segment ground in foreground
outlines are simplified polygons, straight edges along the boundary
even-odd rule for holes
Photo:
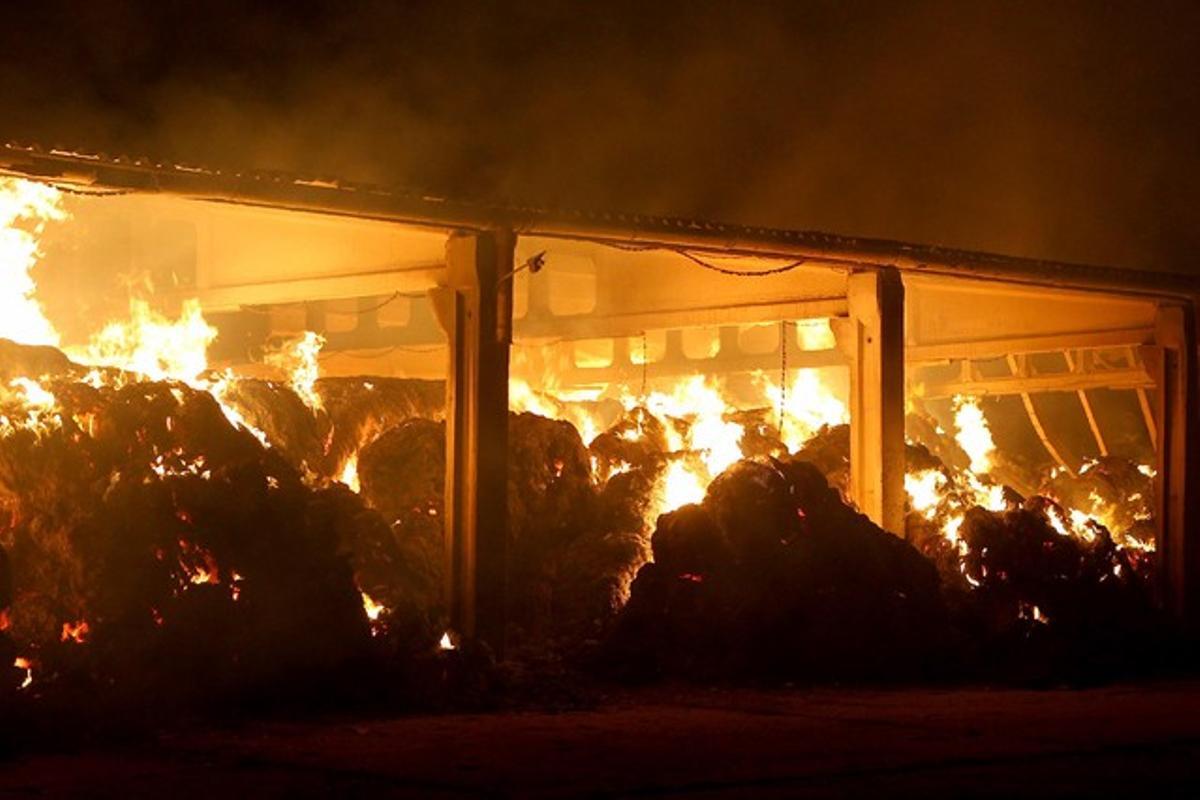
[[[614,695],[594,709],[557,713],[531,712],[292,722],[262,722],[164,735],[149,743],[0,761],[0,796],[203,797],[225,796],[518,797],[612,796],[767,797],[796,796],[1139,796],[1193,794],[1200,785],[1200,681],[1076,690],[903,689],[899,690],[832,689],[783,691],[658,689]]]

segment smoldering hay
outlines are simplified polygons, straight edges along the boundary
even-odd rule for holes
[[[3,614],[0,653],[10,668],[3,688],[10,696],[84,685],[142,695],[219,695],[285,683],[309,687],[349,670],[389,668],[375,657],[382,641],[401,658],[432,650],[446,623],[441,605],[445,438],[436,384],[382,378],[324,379],[316,384],[325,407],[312,410],[283,382],[236,380],[219,395],[174,380],[145,380],[111,370],[101,381],[54,349],[3,344],[4,430],[0,440],[0,598]],[[1002,507],[984,508],[979,490],[920,446],[909,447],[910,471],[942,475],[946,489],[933,505],[910,511],[907,542],[882,531],[848,505],[836,487],[846,461],[844,428],[827,428],[794,455],[771,440],[769,426],[755,426],[760,454],[734,462],[711,482],[701,500],[654,518],[670,466],[698,456],[671,449],[665,423],[679,432],[689,424],[635,407],[587,445],[572,424],[522,412],[511,417],[509,571],[512,652],[555,650],[619,675],[790,679],[917,678],[961,673],[1023,658],[1070,665],[1118,650],[1156,626],[1147,579],[1150,561],[1140,549],[1121,546],[1098,521],[1076,524],[1056,501],[1001,492]],[[347,452],[355,457],[361,494],[339,482]]]

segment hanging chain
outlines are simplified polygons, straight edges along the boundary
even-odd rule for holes
[[[778,427],[779,437],[783,437],[787,392],[787,364],[788,322],[785,320],[780,322],[780,344],[781,362],[780,385],[780,396],[778,416]]]
[[[641,388],[640,395],[643,406],[646,398],[647,382],[648,361],[647,354],[647,335],[645,329],[641,333]]]

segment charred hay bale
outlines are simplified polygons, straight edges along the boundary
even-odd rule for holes
[[[970,468],[970,458],[954,438],[953,434],[948,432],[928,413],[919,410],[906,413],[905,424],[906,438],[914,442],[940,464],[958,473]]]
[[[147,470],[159,457],[194,456],[211,463],[256,458],[264,448],[247,430],[232,426],[216,401],[209,393],[193,389],[183,384],[168,382],[142,382],[127,385],[118,389],[100,391],[103,401],[95,411],[91,436],[94,449],[106,464],[132,463]]]
[[[544,631],[551,626],[554,588],[553,566],[556,554],[586,531],[595,529],[595,492],[592,486],[589,456],[577,431],[570,423],[548,419],[526,412],[510,415],[508,490],[509,522],[509,585],[512,589],[512,617],[518,627],[531,632]]]
[[[443,512],[445,485],[445,424],[415,417],[405,421],[387,431],[365,447],[359,454],[358,471],[363,498],[390,523],[415,515],[422,520],[432,520],[440,532]]]
[[[808,463],[740,462],[714,481],[703,503],[662,516],[654,536],[655,562],[641,568],[608,647],[609,662],[647,674],[665,673],[683,676],[864,677],[886,662],[889,675],[897,663],[920,672],[941,654],[947,630],[935,569],[905,542],[883,531],[843,504],[816,467]]]
[[[35,658],[39,680],[78,668],[105,691],[166,695],[196,694],[266,683],[286,685],[356,657],[370,637],[353,571],[356,565],[373,581],[396,561],[396,548],[378,518],[347,492],[313,494],[274,448],[263,448],[252,436],[231,426],[210,396],[173,383],[148,383],[95,391],[62,392],[62,425],[38,436],[24,430],[0,439],[0,464],[8,464],[4,500],[9,511],[0,534],[12,564],[11,634],[21,653]],[[85,645],[66,640],[64,624],[89,623]]]
[[[440,610],[444,552],[443,535],[445,470],[445,423],[411,418],[380,436],[360,452],[359,473],[363,497],[389,527],[399,554],[399,560],[385,594],[375,598],[396,611],[395,616],[432,620]]]
[[[646,528],[646,521],[652,506],[657,479],[655,475],[642,468],[634,468],[613,475],[602,483],[597,503],[597,526],[599,530],[611,532],[643,532]],[[643,535],[648,539],[648,531]]]
[[[553,635],[561,641],[575,643],[599,640],[608,630],[629,596],[630,588],[638,570],[651,558],[648,537],[640,531],[624,531],[604,532],[588,531],[556,554],[553,566],[553,589],[550,612]]]
[[[947,600],[957,627],[966,635],[983,674],[1005,679],[1055,676],[1059,679],[1091,679],[1135,667],[1165,629],[1153,605],[1149,585],[1130,560],[1131,552],[1116,547],[1102,525],[1088,524],[1086,535],[1059,532],[1049,520],[1067,518],[1063,509],[1044,497],[1033,497],[1022,506],[995,513],[978,507],[968,511],[957,533],[961,543],[954,556],[937,560],[947,584]]]
[[[517,552],[535,553],[569,541],[592,524],[595,494],[591,482],[590,459],[578,432],[569,422],[548,419],[526,412],[509,416],[509,465],[508,488],[510,535]]]
[[[638,407],[628,411],[610,428],[596,437],[589,446],[590,455],[595,459],[597,472],[603,475],[625,470],[637,469],[655,477],[665,466],[668,449],[667,431],[662,422],[645,408]]]
[[[733,547],[710,510],[698,505],[686,505],[661,517],[652,537],[652,549],[655,563],[670,572],[680,575],[704,576],[726,568],[735,562],[736,555]]]
[[[849,490],[849,467],[850,437],[849,424],[832,426],[824,426],[801,447],[793,456],[793,460],[811,463],[825,476],[829,484],[846,494]]]
[[[48,376],[63,376],[83,373],[82,368],[72,363],[64,353],[55,347],[19,344],[8,339],[0,338],[0,380],[7,382],[14,378],[26,377],[41,378]]]
[[[314,413],[290,387],[279,382],[257,379],[238,379],[230,382],[222,399],[237,410],[251,426],[263,433],[272,446],[279,449],[293,466],[302,470],[306,467],[319,472],[324,466],[324,443],[329,434],[330,423],[326,415]]]
[[[788,452],[787,446],[780,438],[778,425],[772,422],[771,418],[775,413],[772,409],[761,408],[757,409],[740,410],[725,416],[728,420],[742,426],[743,432],[740,442],[740,448],[744,458],[785,457]]]
[[[4,615],[12,601],[12,576],[8,556],[3,546],[0,546],[0,615]],[[0,629],[7,627],[7,625],[3,625]]]
[[[171,475],[154,482],[120,477],[104,496],[101,511],[79,537],[78,547],[87,569],[88,618],[95,628],[90,648],[95,673],[108,679],[115,690],[171,692],[180,680],[199,693],[268,684],[288,685],[331,670],[359,656],[369,636],[349,556],[367,537],[347,535],[357,520],[327,508],[291,474],[273,474],[268,463],[247,461],[215,465],[209,475]]]
[[[445,398],[445,385],[443,381],[376,377],[319,378],[314,388],[321,398],[332,427],[332,435],[326,448],[326,475],[332,475],[348,458],[381,433],[409,418],[440,419],[444,416]]]
[[[1042,614],[1066,629],[1124,616],[1127,611],[1141,612],[1147,608],[1149,596],[1146,586],[1128,560],[1128,554],[1116,547],[1103,526],[1089,525],[1091,540],[1058,532],[1049,522],[1049,512],[1065,519],[1066,513],[1047,499],[1038,497],[1028,501],[1024,507],[994,513],[977,508],[967,513],[959,533],[966,544],[965,569],[978,585],[972,595],[974,602],[987,606],[1001,626],[1022,616],[1022,606],[1037,606]]]

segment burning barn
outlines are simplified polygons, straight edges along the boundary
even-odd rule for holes
[[[0,151],[3,415],[0,419],[0,653],[19,688],[96,661],[141,658],[121,679],[140,686],[167,656],[219,685],[361,657],[363,642],[387,636],[429,650],[480,641],[497,653],[539,642],[604,642],[609,656],[683,671],[710,668],[788,670],[821,643],[823,675],[888,656],[916,666],[949,652],[961,631],[985,631],[994,643],[1057,625],[1094,635],[1151,610],[1194,624],[1199,596],[1196,287],[1164,274],[1045,262],[803,232],[744,228],[696,221],[475,204],[323,179],[244,173],[10,145]],[[201,644],[170,633],[197,625],[210,633]]]

